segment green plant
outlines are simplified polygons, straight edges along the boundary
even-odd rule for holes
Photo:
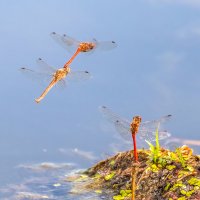
[[[157,163],[159,156],[160,151],[159,136],[159,123],[155,133],[155,146],[150,142],[146,140],[145,140],[149,146],[150,147],[151,155],[152,159],[154,163]]]
[[[180,148],[177,148],[176,151],[177,154],[180,162],[183,168],[187,167],[186,166],[185,160],[181,152]]]

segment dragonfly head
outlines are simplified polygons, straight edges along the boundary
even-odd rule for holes
[[[139,116],[134,116],[133,119],[133,123],[139,124],[140,122],[141,124],[142,118]]]
[[[83,42],[79,44],[79,48],[81,52],[86,52],[90,51],[95,48],[96,44],[95,46],[95,43],[89,42]]]
[[[134,119],[133,120],[131,124],[130,123],[130,127],[132,134],[136,134],[138,132],[140,123],[141,123],[142,118],[140,116],[136,116],[132,118]]]

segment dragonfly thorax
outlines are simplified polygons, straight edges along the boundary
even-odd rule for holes
[[[136,134],[138,132],[140,123],[141,123],[142,118],[139,116],[135,116],[135,118],[134,116],[131,124],[130,127],[132,134]]]
[[[58,81],[66,77],[66,75],[70,72],[70,68],[68,67],[66,68],[62,68],[57,70],[54,74],[55,75],[53,75],[56,80],[57,81]]]
[[[94,49],[95,45],[94,43],[84,42],[83,42],[79,44],[79,48],[81,52],[87,52],[93,49]]]

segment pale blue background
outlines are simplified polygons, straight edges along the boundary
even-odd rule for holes
[[[142,116],[144,120],[156,119],[165,114],[172,114],[173,118],[169,124],[169,129],[173,136],[194,139],[199,139],[200,123],[200,81],[199,77],[200,71],[200,3],[191,0],[179,1],[152,1],[144,0],[134,1],[130,0],[120,1],[66,0],[20,1],[0,0],[0,65],[1,69],[0,84],[0,157],[1,161],[0,180],[0,185],[11,183],[20,178],[20,174],[15,173],[15,166],[21,163],[29,163],[48,161],[69,161],[71,160],[57,152],[58,148],[78,148],[88,151],[93,151],[98,155],[106,151],[108,146],[113,140],[114,130],[109,132],[101,128],[104,121],[98,110],[98,105],[107,105],[121,115],[130,119],[133,115],[138,114]],[[71,36],[82,41],[94,38],[101,40],[115,40],[119,46],[111,52],[96,52],[90,56],[79,55],[71,65],[72,70],[89,70],[94,78],[84,83],[72,83],[62,92],[54,88],[39,105],[34,102],[34,98],[38,97],[45,88],[27,79],[18,72],[19,67],[27,66],[34,69],[36,65],[35,61],[39,56],[53,66],[60,67],[72,56],[52,40],[48,34],[53,31]],[[42,149],[47,149],[46,154]]]

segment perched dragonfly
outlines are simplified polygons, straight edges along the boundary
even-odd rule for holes
[[[64,85],[65,85],[65,80],[66,76],[72,79],[77,80],[86,80],[90,78],[91,76],[89,72],[87,71],[76,71],[72,72],[69,66],[68,66],[64,68],[56,69],[50,66],[40,58],[36,61],[39,67],[41,72],[37,72],[31,69],[30,69],[23,67],[22,66],[21,70],[23,73],[23,74],[27,75],[32,78],[42,79],[46,80],[50,80],[50,82],[49,84],[44,91],[40,96],[40,97],[35,99],[35,100],[38,104],[47,94],[50,90],[55,84]]]
[[[150,141],[154,141],[155,139],[156,130],[161,123],[168,121],[171,117],[171,115],[167,115],[157,120],[141,122],[141,120],[142,120],[140,116],[134,116],[132,122],[128,120],[122,118],[105,106],[100,106],[100,110],[105,117],[111,122],[114,123],[115,127],[120,134],[126,141],[130,141],[132,135],[133,144],[135,161],[138,161],[137,149],[136,142],[136,135],[138,132],[138,135],[141,139]],[[159,130],[159,139],[161,140],[170,137],[170,133],[165,130]]]
[[[75,52],[68,62],[66,63],[64,67],[67,67],[74,59],[80,52],[91,52],[98,48],[98,49],[103,50],[110,50],[116,47],[118,45],[113,41],[103,41],[99,42],[95,39],[94,39],[90,42],[81,42],[70,37],[65,34],[64,35],[60,35],[55,32],[53,32],[50,34],[53,39],[57,42],[64,48],[70,52]]]

